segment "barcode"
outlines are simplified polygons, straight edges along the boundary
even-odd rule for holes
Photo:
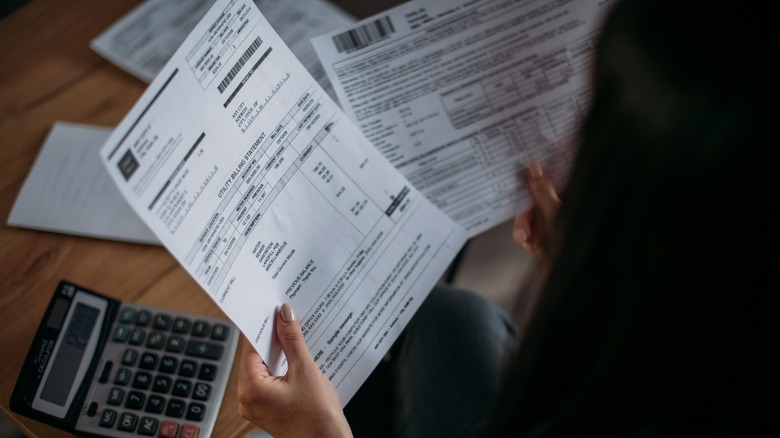
[[[384,39],[396,31],[389,17],[385,16],[374,21],[337,35],[333,36],[333,40],[339,53],[347,53],[361,49]]]
[[[241,69],[251,57],[260,46],[262,43],[262,39],[258,36],[252,43],[246,51],[231,69],[228,73],[226,77],[222,80],[218,87],[219,92],[223,93],[227,87],[232,81]]]

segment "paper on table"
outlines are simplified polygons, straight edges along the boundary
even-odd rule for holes
[[[111,133],[110,128],[63,122],[56,122],[49,133],[16,199],[8,220],[9,225],[34,229],[141,243],[159,243],[153,233],[140,219],[117,189],[101,160],[98,152]]]
[[[245,334],[276,374],[286,371],[286,362],[275,340],[273,326],[275,311],[282,302],[291,302],[298,314],[310,351],[323,372],[335,385],[343,402],[348,401],[392,343],[464,242],[466,233],[426,200],[372,147],[293,56],[254,5],[248,0],[219,0],[197,26],[101,149],[101,156],[125,197],[170,251]]]
[[[105,58],[131,74],[148,83],[155,77],[197,23],[214,3],[214,0],[147,0],[91,41],[91,47]],[[326,91],[335,99],[335,94],[310,42],[310,38],[355,22],[354,18],[325,0],[298,0],[294,2],[283,0],[259,0],[255,2],[263,14],[292,51]]]
[[[187,35],[203,16],[215,0],[147,0],[140,4],[91,41],[90,47],[102,56],[129,73],[146,82],[151,82],[159,71],[173,54]]]
[[[562,184],[573,157],[573,137],[589,105],[591,90],[587,80],[602,19],[610,1],[598,0],[474,1],[415,0],[361,22],[354,28],[317,37],[312,41],[346,111],[372,142],[419,190],[473,236],[506,220],[531,204],[520,173],[530,158],[543,160]]]

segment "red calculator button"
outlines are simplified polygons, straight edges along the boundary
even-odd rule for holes
[[[158,437],[163,438],[176,438],[177,432],[178,432],[179,424],[175,422],[171,421],[163,421],[160,426]]]
[[[196,425],[187,424],[182,426],[180,438],[196,438],[198,437],[199,429]]]

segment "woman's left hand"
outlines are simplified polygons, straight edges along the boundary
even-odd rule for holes
[[[548,235],[560,207],[561,203],[549,173],[544,170],[539,161],[531,160],[525,175],[530,194],[533,201],[533,206],[524,212],[516,215],[513,230],[513,237],[516,243],[528,251],[542,257],[546,249],[545,245],[549,239]]]
[[[352,433],[344,415],[336,390],[319,369],[307,349],[300,326],[289,304],[284,304],[276,316],[275,331],[288,362],[288,373],[283,376],[273,376],[266,364],[247,340],[244,344],[240,367],[238,389],[239,411],[240,415],[276,438],[291,436],[302,437],[351,437]]]

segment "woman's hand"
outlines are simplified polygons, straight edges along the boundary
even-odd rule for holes
[[[530,193],[534,201],[534,206],[522,213],[516,215],[514,224],[513,235],[515,242],[528,251],[541,256],[544,252],[550,228],[560,207],[561,203],[552,181],[539,162],[531,159],[528,164],[528,168],[525,174]]]
[[[238,389],[239,414],[276,438],[292,436],[299,437],[351,437],[352,433],[344,415],[339,399],[334,387],[318,368],[307,349],[300,326],[289,304],[284,304],[277,315],[275,325],[276,335],[288,360],[288,373],[284,376],[273,376],[265,363],[248,341],[244,341],[243,351],[240,366]]]

